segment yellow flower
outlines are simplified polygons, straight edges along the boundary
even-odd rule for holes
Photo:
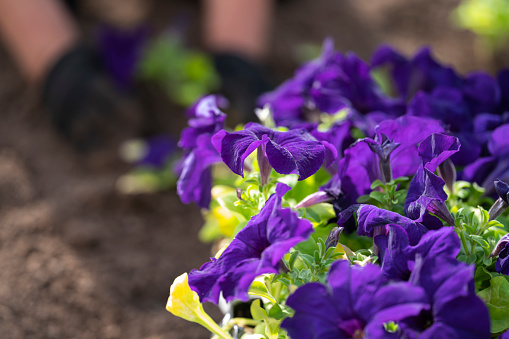
[[[166,310],[177,316],[189,321],[198,323],[206,328],[211,332],[224,339],[232,339],[230,335],[217,325],[204,310],[202,304],[200,303],[198,294],[190,289],[188,282],[188,276],[186,272],[175,279],[170,290],[170,295],[166,306]]]

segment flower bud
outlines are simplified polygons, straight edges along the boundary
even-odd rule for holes
[[[296,205],[295,204],[295,208],[303,208],[310,207],[317,204],[327,202],[333,201],[333,197],[328,194],[327,192],[323,191],[319,191],[309,195],[306,197]]]
[[[325,242],[326,250],[330,248],[331,247],[336,247],[338,243],[339,239],[340,236],[344,228],[342,227],[335,227],[333,228],[332,228],[326,241]]]
[[[446,159],[445,161],[438,166],[438,175],[444,180],[449,191],[449,192],[453,192],[453,186],[456,180],[456,170],[454,165],[450,159]]]
[[[501,180],[496,180],[494,183],[496,193],[499,197],[492,206],[489,211],[489,221],[494,220],[504,212],[509,205],[509,185]]]

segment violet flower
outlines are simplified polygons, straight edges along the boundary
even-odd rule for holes
[[[490,255],[490,257],[494,257],[499,256],[495,264],[495,268],[498,273],[505,274],[509,275],[509,234],[505,234],[497,243],[494,250]]]
[[[509,138],[507,137],[509,134],[509,124],[505,124],[495,129],[491,135],[488,145],[488,149],[491,154],[491,156],[479,158],[477,161],[465,167],[463,172],[462,179],[472,182],[476,182],[485,189],[485,195],[493,195],[495,192],[493,182],[498,178],[503,181],[509,181]]]
[[[509,205],[509,185],[503,181],[497,180],[494,183],[496,193],[499,197],[492,206],[489,211],[489,220],[494,220],[500,216],[506,209]]]
[[[146,144],[146,151],[141,158],[137,162],[138,165],[142,165],[154,167],[159,168],[163,167],[167,162],[171,156],[176,150],[176,145],[175,141],[171,138],[164,135],[149,138],[145,140]]]
[[[334,45],[332,39],[326,39],[323,44],[322,52],[321,56],[314,60],[308,62],[301,66],[295,73],[294,77],[286,81],[273,91],[265,94],[260,97],[258,101],[259,106],[263,107],[266,105],[270,105],[274,120],[278,126],[283,125],[287,125],[292,122],[304,120],[304,111],[307,105],[307,96],[313,82],[314,77],[321,68],[326,67],[334,52]]]
[[[381,111],[393,113],[393,117],[404,113],[402,106],[399,102],[385,96],[376,84],[371,76],[369,66],[353,53],[349,53],[345,55],[336,52],[330,59],[329,63],[315,75],[314,81],[311,90],[311,97],[316,106],[320,111],[333,114],[345,108],[349,108],[363,114],[375,111]]]
[[[341,226],[345,223],[356,213],[357,219],[357,234],[375,238],[379,235],[387,235],[391,225],[399,225],[406,232],[408,239],[410,245],[416,245],[427,230],[423,225],[409,218],[402,216],[397,213],[379,208],[373,205],[357,204],[358,205],[353,205],[339,214],[338,225]]]
[[[187,204],[193,202],[202,208],[208,209],[211,201],[212,178],[211,165],[221,162],[220,156],[213,146],[210,140],[211,136],[204,133],[197,138],[195,147],[185,157],[182,164],[182,169],[177,184],[177,193],[183,203]]]
[[[393,178],[413,175],[418,168],[421,162],[417,149],[419,143],[428,136],[433,133],[443,132],[440,122],[432,119],[407,116],[404,116],[393,120],[385,120],[378,125],[375,130],[379,143],[384,139],[383,135],[394,144],[401,144],[397,148],[393,149],[390,155],[390,166]],[[340,162],[338,174],[343,190],[354,201],[360,196],[369,193],[371,184],[375,179],[382,179],[379,167],[377,156],[366,143],[377,144],[373,139],[365,139],[365,142],[358,142],[345,151],[345,156]]]
[[[213,258],[210,262],[206,263],[198,270],[192,270],[189,274],[189,284],[192,290],[198,293],[201,302],[209,301],[218,304],[220,292],[227,301],[237,299],[248,301],[248,289],[255,278],[261,274],[272,273],[278,273],[280,260],[291,248],[301,241],[306,240],[313,230],[311,223],[304,219],[299,219],[297,213],[288,208],[281,208],[282,197],[291,188],[279,182],[276,187],[276,193],[269,198],[259,214],[251,218],[245,227],[235,237],[218,259]]]
[[[435,61],[431,55],[430,47],[425,47],[418,51],[410,61],[389,46],[385,45],[379,48],[373,55],[371,62],[373,68],[388,67],[391,74],[395,89],[400,97],[408,101],[419,91],[430,92],[438,86],[443,86],[455,88],[459,88],[462,83],[461,79],[451,67],[441,65]]]
[[[443,219],[450,225],[454,225],[454,221],[445,204],[448,195],[442,190],[446,182],[433,173],[441,163],[459,150],[460,146],[458,138],[453,137],[441,134],[432,134],[421,143],[418,150],[422,160],[421,166],[410,183],[405,205],[405,214],[412,219],[422,223],[427,213],[431,213]],[[435,223],[436,227],[440,227],[441,223]]]
[[[287,305],[295,310],[293,317],[285,319],[281,325],[293,339],[300,339],[321,338],[325,339],[348,338],[400,338],[399,334],[387,332],[383,324],[392,321],[397,323],[406,318],[416,316],[429,307],[423,288],[404,282],[391,283],[387,286],[378,266],[368,264],[363,267],[350,265],[348,261],[342,260],[334,263],[331,267],[327,280],[327,286],[317,283],[309,283],[299,288],[287,299]]]
[[[142,25],[126,30],[119,29],[108,25],[103,25],[99,28],[98,37],[98,42],[102,59],[105,67],[118,87],[122,89],[129,89],[132,84],[137,65],[141,58],[143,50],[146,45],[149,35],[149,30],[146,25]]]
[[[188,110],[189,122],[190,126],[183,130],[178,144],[184,151],[184,159],[182,163],[180,176],[177,182],[177,192],[183,202],[186,203],[194,202],[199,206],[203,208],[209,208],[211,197],[212,179],[211,166],[222,161],[220,155],[213,146],[211,141],[212,135],[224,126],[225,114],[219,110],[218,106],[224,105],[225,101],[222,97],[214,96],[207,96],[200,99]]]
[[[436,231],[429,231],[423,235],[417,244],[413,246],[409,244],[408,235],[404,228],[396,224],[390,224],[388,235],[382,235],[378,236],[374,239],[380,251],[379,254],[382,272],[388,279],[395,280],[402,280],[407,281],[415,264],[416,256],[423,258],[440,256],[455,259],[459,252],[461,246],[459,238],[456,234],[453,227],[445,227]]]
[[[207,134],[211,136],[223,128],[226,118],[226,114],[219,109],[227,107],[227,102],[224,97],[213,95],[208,95],[198,100],[190,107],[186,110],[186,116],[189,118],[187,127],[182,131],[178,146],[185,149],[193,149],[196,145],[198,136],[205,134]]]
[[[254,150],[258,149],[258,161],[261,172],[262,185],[266,183],[272,167],[277,172],[283,174],[298,174],[300,181],[314,174],[325,163],[327,167],[333,162],[337,155],[336,148],[324,140],[319,142],[310,134],[304,130],[293,130],[286,132],[275,131],[255,123],[248,123],[243,130],[231,133],[221,130],[214,136],[212,141],[215,147],[219,151],[224,162],[233,172],[243,177],[243,166],[245,158],[251,154]]]
[[[469,266],[454,259],[443,256],[428,257],[424,259],[418,257],[410,277],[410,282],[421,287],[426,291],[431,307],[429,311],[422,312],[419,316],[405,319],[399,324],[405,338],[433,339],[438,338],[452,338],[473,339],[490,337],[490,318],[488,309],[482,300],[475,295],[474,276],[475,266]]]

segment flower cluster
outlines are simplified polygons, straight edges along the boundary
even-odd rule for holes
[[[495,79],[481,72],[462,76],[433,59],[429,49],[423,49],[409,60],[386,45],[377,50],[369,64],[354,55],[335,52],[330,41],[326,41],[320,57],[303,65],[289,81],[259,99],[276,126],[250,123],[231,132],[223,129],[224,115],[219,109],[222,99],[211,96],[201,99],[190,111],[190,127],[183,132],[180,144],[186,151],[177,190],[184,203],[194,202],[206,210],[204,233],[224,246],[209,262],[189,273],[187,280],[178,279],[179,292],[170,295],[172,313],[203,325],[222,338],[309,338],[487,338],[504,334],[509,328],[509,222],[505,212],[509,204],[509,163],[508,159],[509,111],[506,72]],[[221,304],[223,300],[233,305],[220,328],[212,325],[201,307],[202,302]],[[243,301],[250,312],[240,314],[235,311],[235,302]],[[211,165],[224,163],[215,178],[211,177]]]

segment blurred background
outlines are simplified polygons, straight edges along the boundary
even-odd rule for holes
[[[0,329],[2,338],[207,338],[207,331],[166,313],[164,308],[173,278],[200,265],[208,259],[211,245],[199,242],[197,235],[203,222],[198,207],[183,205],[174,192],[173,160],[179,158],[176,143],[186,122],[185,109],[197,98],[210,92],[225,94],[231,102],[230,125],[251,119],[256,96],[290,77],[301,62],[319,55],[323,39],[330,35],[338,50],[354,52],[367,61],[379,44],[391,44],[410,57],[422,45],[429,45],[438,60],[464,73],[478,69],[493,72],[508,65],[509,5],[508,0],[320,0],[260,0],[254,5],[247,0],[88,0],[78,1],[38,0],[0,0],[0,219]]]

